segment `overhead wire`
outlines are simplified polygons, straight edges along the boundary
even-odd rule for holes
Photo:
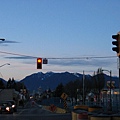
[[[96,59],[101,59],[102,58],[102,59],[105,59],[105,58],[114,58],[118,56],[81,56],[81,57],[48,57],[48,58],[47,57],[43,57],[47,59],[95,59],[96,58]],[[19,53],[11,53],[12,52],[0,51],[0,53],[3,53],[3,54],[15,55],[15,56],[21,56],[21,57],[31,57],[31,58],[39,58],[40,56],[38,57],[38,56],[24,55],[24,54],[19,54]],[[42,58],[42,57],[41,58]]]

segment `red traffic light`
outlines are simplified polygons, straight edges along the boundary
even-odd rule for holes
[[[39,57],[37,60],[38,63],[41,63],[42,61],[41,57],[40,59]]]
[[[42,69],[42,58],[37,58],[37,69]]]

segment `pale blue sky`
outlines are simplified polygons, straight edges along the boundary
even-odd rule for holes
[[[86,74],[91,74],[95,71],[100,67],[104,68],[102,69],[112,70],[112,74],[118,76],[117,61],[117,57],[109,58],[97,58],[85,59],[91,57],[95,57],[116,56],[116,53],[112,51],[112,35],[117,33],[120,29],[120,15],[119,17],[120,0],[73,0],[0,0],[0,38],[4,38],[7,40],[4,43],[0,42],[0,51],[11,53],[24,55],[36,57],[49,58],[49,65],[43,65],[43,70],[36,70],[36,58],[31,59],[27,59],[20,56],[2,53],[0,52],[0,64],[9,63],[12,65],[0,68],[1,76],[2,77],[7,80],[12,77],[16,79],[20,80],[26,76],[38,72],[46,72],[50,71],[57,72],[66,72],[64,71],[73,72],[77,72],[82,73],[83,69]],[[75,58],[77,57],[81,58],[83,57],[87,57],[82,59],[69,59],[65,60],[59,59],[50,59],[53,58]]]

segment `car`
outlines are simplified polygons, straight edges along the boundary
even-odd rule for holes
[[[1,115],[3,113],[11,113],[12,115],[13,111],[12,104],[9,102],[0,102],[0,111]]]
[[[17,105],[15,101],[13,100],[8,100],[5,102],[10,102],[12,105],[13,111],[16,112],[17,112]]]

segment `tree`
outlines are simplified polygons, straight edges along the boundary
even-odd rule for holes
[[[11,79],[10,77],[7,83],[7,88],[11,89],[15,89],[16,83],[13,77],[11,81]]]
[[[85,102],[86,96],[89,92],[90,90],[91,92],[91,86],[90,82],[91,82],[89,78],[87,77],[85,77],[84,82],[84,99],[83,96],[83,80],[78,80],[80,79],[73,81],[71,81],[65,85],[65,92],[72,98],[76,98],[76,100],[78,96],[81,96],[83,101],[83,98]]]
[[[25,87],[24,83],[18,82],[16,82],[15,89],[16,91],[21,92],[22,89],[26,89],[26,85]]]
[[[64,91],[64,87],[62,83],[60,83],[56,88],[55,92],[55,96],[58,97],[62,96],[61,95]]]
[[[15,78],[12,78],[11,83],[11,88],[15,89],[16,83],[14,79]]]
[[[103,72],[102,73],[101,69],[98,69],[96,75],[95,72],[92,78],[93,82],[94,83],[92,87],[93,87],[92,89],[93,93],[97,96],[96,97],[98,104],[100,101],[100,94],[102,89],[104,88],[105,80]]]
[[[10,77],[7,83],[7,88],[11,88],[11,79]]]
[[[2,80],[0,80],[0,89],[4,89],[5,87],[5,86]]]
[[[65,88],[65,93],[71,97],[72,99],[74,97],[75,99],[76,95],[76,86],[75,86],[73,81],[70,81],[70,82],[66,84],[64,90]]]

